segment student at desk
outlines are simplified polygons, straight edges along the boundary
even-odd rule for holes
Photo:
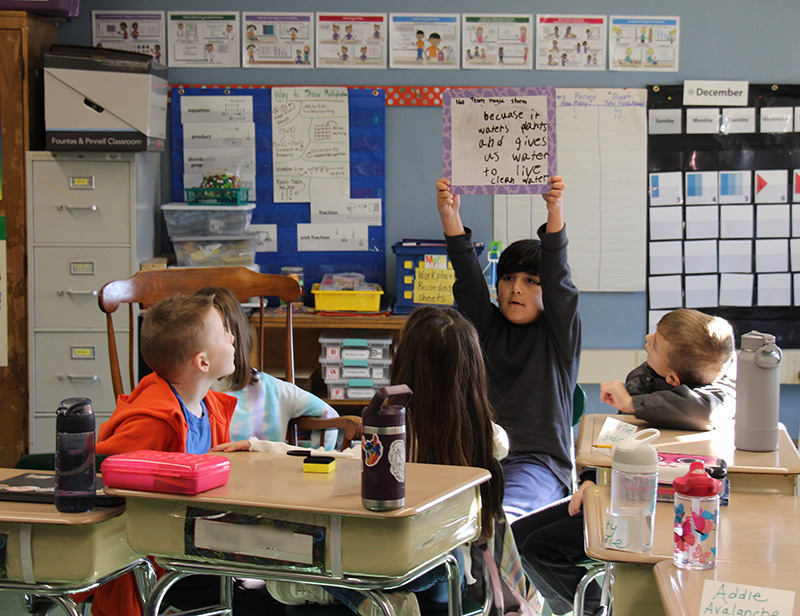
[[[197,296],[173,296],[159,302],[145,313],[141,329],[140,349],[145,362],[154,372],[144,377],[131,394],[119,396],[117,407],[109,420],[100,427],[96,450],[97,454],[119,454],[141,449],[193,453],[205,453],[213,446],[229,440],[229,426],[236,402],[235,398],[226,394],[210,391],[211,385],[218,379],[233,373],[235,367],[233,338],[226,328],[221,315],[215,308],[211,297]],[[139,615],[141,611],[132,575],[128,574],[95,589],[92,612],[96,616]]]
[[[253,341],[252,328],[238,300],[228,289],[220,287],[207,287],[197,291],[197,295],[212,296],[214,305],[221,315],[227,329],[234,336],[235,358],[235,372],[214,383],[212,387],[215,391],[224,391],[236,397],[237,403],[230,425],[230,440],[236,441],[251,438],[280,442],[285,441],[289,420],[300,416],[322,417],[337,417],[338,413],[321,399],[297,386],[274,377],[251,367],[250,358]],[[329,450],[336,446],[336,431],[327,431],[324,445]]]
[[[512,452],[503,462],[505,482],[504,508],[511,521],[568,495],[573,485],[572,436],[573,396],[578,374],[581,344],[581,324],[578,312],[578,291],[571,280],[567,257],[567,240],[563,212],[562,194],[566,186],[560,176],[552,176],[549,191],[544,196],[548,221],[538,229],[539,240],[529,239],[514,242],[501,253],[497,267],[497,293],[499,308],[493,305],[472,242],[471,231],[464,227],[460,215],[460,197],[450,192],[450,182],[442,177],[437,182],[437,205],[447,243],[447,250],[456,278],[452,289],[459,309],[477,328],[485,354],[490,388],[490,400],[496,412],[498,423],[508,431]]]
[[[407,443],[407,459],[414,462],[485,468],[493,477],[481,486],[481,541],[487,541],[499,566],[501,553],[514,570],[503,576],[505,583],[527,598],[527,591],[513,539],[507,529],[502,505],[503,481],[499,460],[508,451],[505,433],[491,421],[492,411],[488,401],[485,369],[477,333],[469,321],[451,308],[425,307],[414,310],[404,326],[391,368],[391,384],[408,384],[414,393],[406,409]],[[386,593],[398,616],[412,616],[447,608],[447,572],[442,564],[400,588]],[[289,604],[318,603],[327,604],[332,600],[322,587],[291,583],[268,582],[267,587],[279,601]],[[375,604],[358,591],[326,586],[327,592],[362,616],[378,614]],[[469,571],[465,571],[465,560],[460,549],[453,551],[467,586],[482,576],[480,562],[481,552],[467,547],[473,565]],[[233,448],[249,449],[249,442],[233,443]]]
[[[659,322],[655,333],[646,335],[647,361],[628,374],[625,385],[618,380],[601,384],[601,401],[647,422],[653,426],[689,430],[709,430],[732,420],[735,409],[735,384],[728,374],[733,364],[734,352],[733,333],[728,321],[693,310],[679,309],[665,314]],[[584,521],[581,509],[585,490],[594,485],[594,470],[582,472],[580,488],[569,498],[516,521],[512,526],[526,574],[546,599],[554,614],[563,614],[572,610],[575,591],[586,569],[574,564],[584,558]],[[587,591],[584,614],[592,615],[599,606],[600,590],[595,583]]]

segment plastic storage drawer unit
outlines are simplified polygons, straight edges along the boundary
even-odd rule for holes
[[[378,379],[382,380],[389,379],[389,374],[391,363],[391,359],[357,359],[329,360],[323,356],[319,359],[322,369],[323,378],[326,382],[344,379],[359,378],[363,378]]]
[[[230,461],[223,456],[147,450],[133,452],[111,456],[105,459],[101,467],[104,482],[108,487],[194,495],[220,486],[227,482],[230,471]]]
[[[378,332],[366,330],[323,330],[318,338],[322,348],[322,356],[327,360],[339,360],[352,359],[364,360],[391,359],[391,347],[393,338],[391,332]]]
[[[252,235],[203,237],[199,236],[187,237],[171,237],[176,255],[177,265],[182,267],[193,266],[249,266],[255,264],[255,252],[257,241],[257,233]]]
[[[380,388],[388,386],[390,382],[388,379],[384,380],[372,379],[346,379],[337,381],[325,381],[328,388],[328,398],[332,400],[362,400],[369,401]]]
[[[237,235],[244,234],[248,229],[255,207],[254,203],[232,206],[192,205],[180,203],[169,203],[161,206],[170,237]]]

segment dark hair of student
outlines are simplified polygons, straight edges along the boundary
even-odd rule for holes
[[[541,249],[541,241],[532,239],[523,239],[512,243],[507,248],[503,250],[499,258],[497,268],[497,279],[500,280],[504,275],[512,273],[523,272],[539,276],[539,265]]]
[[[235,370],[233,374],[228,377],[228,389],[232,391],[243,390],[247,385],[258,381],[257,371],[251,368],[250,355],[253,344],[252,328],[238,300],[226,287],[206,287],[196,292],[196,295],[213,296],[213,305],[221,314],[226,328],[234,336],[234,358]]]
[[[493,454],[492,433],[492,409],[487,396],[487,378],[478,335],[472,324],[455,310],[443,307],[422,307],[413,312],[403,328],[391,367],[391,384],[407,384],[413,392],[406,414],[408,459],[413,462],[477,467],[487,469],[493,477],[481,485],[483,537],[491,537],[493,530],[492,520],[503,518],[502,500],[504,489],[501,467]]]

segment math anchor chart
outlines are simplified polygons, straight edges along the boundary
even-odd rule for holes
[[[556,171],[556,100],[554,88],[477,88],[447,90],[442,97],[444,125],[444,175],[451,180],[454,191],[463,194],[511,194],[547,192],[549,179]]]

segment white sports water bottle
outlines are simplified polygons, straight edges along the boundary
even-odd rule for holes
[[[649,428],[639,432],[615,445],[612,456],[611,497],[609,516],[605,536],[614,538],[610,546],[622,550],[639,553],[648,552],[652,548],[653,536],[653,520],[656,503],[658,476],[658,457],[655,447],[649,443],[660,435],[659,429]]]
[[[737,356],[737,394],[734,433],[735,448],[750,451],[774,451],[778,448],[779,426],[780,365],[782,357],[781,349],[777,346],[773,335],[752,331],[741,336],[741,348]]]

